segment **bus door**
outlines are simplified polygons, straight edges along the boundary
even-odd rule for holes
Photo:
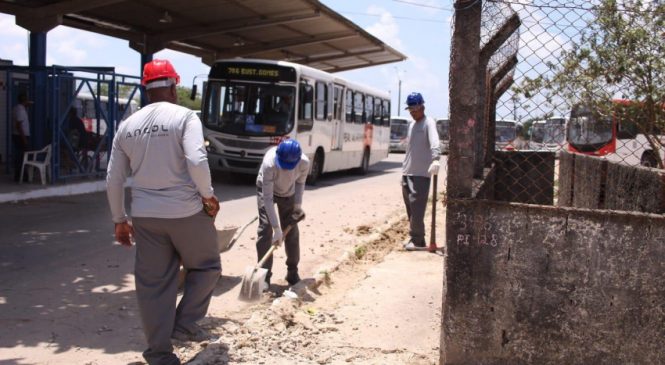
[[[333,87],[333,97],[332,130],[332,139],[331,150],[341,150],[343,146],[343,135],[344,131],[343,124],[343,108],[342,110],[344,91],[344,85],[335,84]]]

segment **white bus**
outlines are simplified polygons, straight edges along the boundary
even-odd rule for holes
[[[370,166],[388,156],[390,136],[390,95],[386,92],[373,89],[347,81],[339,77],[310,67],[288,62],[251,59],[218,60],[211,68],[202,101],[202,118],[209,162],[212,169],[231,172],[256,174],[265,152],[285,138],[296,139],[312,162],[308,182],[314,184],[322,173],[354,168],[365,174]]]
[[[436,121],[437,131],[439,135],[440,143],[440,149],[442,154],[449,154],[450,125],[450,119],[437,119]]]
[[[554,116],[543,120],[537,120],[533,122],[530,131],[529,149],[537,151],[546,151],[557,152],[565,148],[566,144],[566,129],[567,121],[566,117]]]
[[[109,111],[107,96],[98,96],[99,107],[97,107],[95,99],[91,94],[79,93],[76,97],[73,107],[77,109],[77,114],[83,121],[87,132],[100,136],[105,135],[107,128],[106,115]],[[139,109],[139,104],[134,100],[130,100],[123,98],[116,98],[116,128],[119,123],[127,118]]]
[[[511,143],[517,138],[517,122],[513,120],[497,120],[495,124],[495,150],[514,150],[515,148]]]
[[[390,123],[390,143],[389,152],[406,152],[407,144],[408,127],[410,120],[410,118],[403,117],[399,116],[392,116]]]

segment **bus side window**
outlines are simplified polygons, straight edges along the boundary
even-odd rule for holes
[[[333,90],[334,95],[333,96],[333,119],[337,120],[341,120],[342,114],[342,99],[343,87],[339,85],[334,85]]]
[[[318,120],[325,120],[327,115],[327,104],[328,96],[327,85],[323,82],[316,82],[316,99],[315,118]]]
[[[617,139],[632,139],[636,138],[636,137],[639,132],[636,124],[626,118],[622,118],[621,116],[617,116],[617,124],[618,128],[617,133]]]
[[[374,115],[373,112],[374,102],[374,98],[371,96],[366,96],[365,111],[365,117],[363,121],[363,122],[368,123],[372,123]]]
[[[353,112],[353,93],[351,90],[347,89],[346,93],[345,114],[345,121],[348,123],[352,123],[354,119]]]
[[[297,132],[301,132],[310,131],[313,126],[313,98],[314,94],[312,86],[305,83],[301,83],[300,88],[300,104],[299,119],[297,127]]]
[[[382,125],[382,119],[383,117],[381,109],[382,104],[382,100],[380,98],[376,98],[374,104],[374,113],[373,117],[372,124],[379,126]]]
[[[363,94],[359,92],[355,92],[354,95],[354,102],[353,106],[354,114],[354,122],[358,124],[359,124],[363,123],[364,117],[364,94]]]
[[[383,103],[383,125],[385,126],[389,126],[390,124],[390,101],[388,100],[384,100]]]

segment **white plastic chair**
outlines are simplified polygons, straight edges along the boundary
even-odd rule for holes
[[[28,177],[28,181],[32,183],[34,169],[39,170],[42,185],[46,184],[48,176],[51,159],[51,146],[50,144],[40,150],[26,151],[24,154],[21,170],[21,175],[20,183],[22,183],[25,170],[27,166]]]

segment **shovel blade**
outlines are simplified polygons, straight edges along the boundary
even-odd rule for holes
[[[239,295],[239,299],[245,301],[255,301],[261,298],[262,294],[267,288],[266,277],[268,270],[263,268],[247,267],[242,280],[241,290]]]

